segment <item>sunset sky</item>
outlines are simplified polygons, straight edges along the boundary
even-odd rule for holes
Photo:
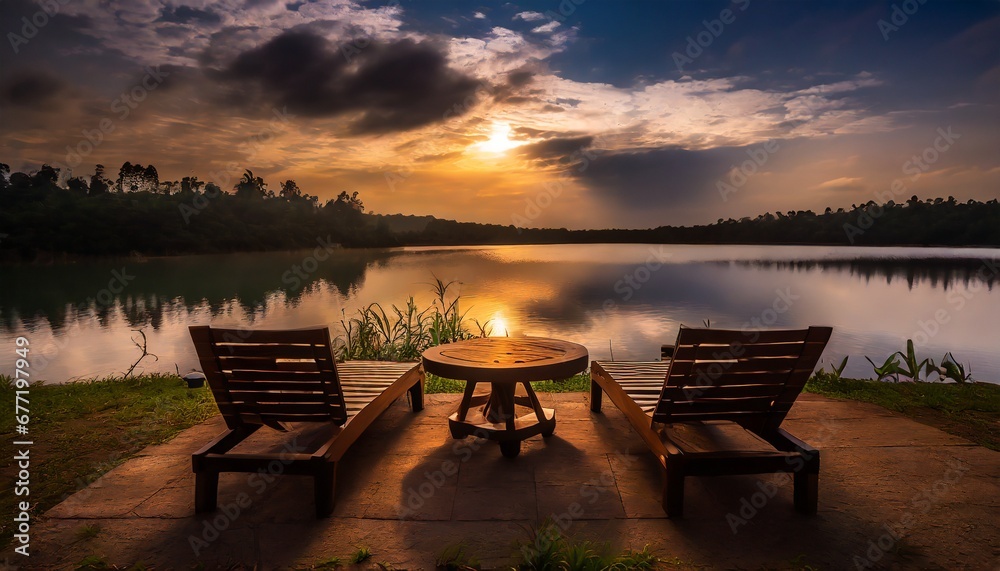
[[[631,3],[591,0],[489,3],[231,0],[227,2],[3,0],[0,11],[0,160],[16,170],[35,170],[44,162],[70,167],[73,175],[88,175],[102,162],[114,178],[123,161],[155,164],[162,180],[194,175],[229,189],[245,167],[264,178],[274,190],[286,178],[325,200],[344,190],[358,191],[370,211],[429,215],[466,221],[569,228],[630,227],[703,223],[779,210],[815,209],[912,196],[989,200],[1000,192],[1000,2],[767,2],[760,0]],[[894,196],[890,188],[896,178],[904,185]]]

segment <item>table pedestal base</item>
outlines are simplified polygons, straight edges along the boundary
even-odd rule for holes
[[[519,454],[521,441],[540,433],[545,437],[553,435],[556,422],[554,409],[542,408],[533,390],[528,382],[519,383],[525,388],[526,396],[515,396],[516,383],[491,382],[491,394],[485,395],[473,396],[477,382],[468,381],[459,409],[449,417],[449,428],[454,439],[464,438],[471,435],[499,442],[502,454],[507,457],[515,457]],[[533,409],[531,413],[516,417],[515,405],[527,407]],[[474,418],[468,418],[470,408],[484,404],[482,414],[474,413]]]

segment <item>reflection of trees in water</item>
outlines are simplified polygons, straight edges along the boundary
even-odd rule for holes
[[[128,260],[74,263],[43,266],[18,266],[10,270],[20,278],[4,281],[0,297],[0,328],[13,329],[21,319],[31,329],[48,322],[53,330],[63,329],[70,321],[93,318],[104,328],[118,312],[130,327],[150,326],[157,330],[167,316],[180,312],[191,313],[196,307],[214,317],[227,315],[239,307],[251,322],[264,316],[278,302],[284,307],[295,307],[306,297],[325,290],[349,295],[358,288],[369,268],[383,265],[397,253],[384,250],[337,250],[315,265],[302,263],[313,251],[195,256],[153,259],[143,262]],[[123,287],[113,272],[124,275],[127,284]]]
[[[995,283],[1000,282],[1000,260],[966,258],[960,259],[938,258],[873,258],[867,259],[767,261],[735,261],[735,265],[764,269],[773,269],[797,271],[831,270],[845,272],[869,282],[873,279],[884,279],[887,284],[891,284],[894,280],[905,280],[909,289],[920,283],[928,283],[933,287],[940,287],[947,290],[959,284],[967,287],[974,282],[984,283],[991,292]]]

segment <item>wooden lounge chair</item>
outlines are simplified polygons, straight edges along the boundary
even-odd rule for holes
[[[816,513],[818,490],[819,452],[779,427],[815,367],[832,333],[830,327],[811,327],[806,330],[747,331],[681,328],[671,360],[658,362],[592,362],[591,410],[600,412],[603,391],[625,415],[664,468],[663,507],[669,517],[683,515],[684,477],[789,472],[794,474],[794,506],[801,513]]]
[[[211,511],[216,509],[219,472],[266,472],[275,461],[281,462],[282,474],[311,475],[314,480],[316,517],[327,517],[333,511],[336,465],[348,448],[394,401],[409,391],[413,412],[423,408],[423,373],[418,363],[359,361],[336,364],[327,328],[278,331],[220,329],[194,325],[190,330],[203,370],[228,429],[192,456],[193,471],[196,475],[195,512]],[[310,453],[257,454],[228,452],[264,425],[284,431],[288,422],[327,423],[333,434]]]

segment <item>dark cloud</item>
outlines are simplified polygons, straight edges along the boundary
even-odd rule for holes
[[[719,195],[716,189],[716,182],[726,176],[731,166],[747,156],[741,156],[741,148],[722,147],[696,151],[677,148],[667,148],[638,152],[603,153],[589,160],[585,168],[573,170],[579,180],[604,198],[631,208],[651,209],[671,205],[689,205],[709,200],[719,200]]]
[[[66,86],[61,80],[44,72],[28,71],[17,71],[0,84],[0,104],[28,108],[49,108]]]
[[[449,68],[441,49],[435,44],[405,39],[390,43],[374,41],[364,43],[350,42],[337,46],[318,35],[301,31],[286,32],[263,45],[240,54],[221,75],[228,80],[252,85],[275,105],[287,107],[290,112],[314,117],[358,114],[351,126],[353,134],[373,134],[402,131],[445,120],[469,110],[461,103],[473,97],[479,82]]]
[[[182,24],[217,25],[221,23],[221,16],[218,14],[209,10],[203,10],[187,6],[177,6],[175,7],[165,7],[162,12],[160,18],[161,21]]]
[[[462,155],[464,151],[455,151],[439,154],[423,155],[413,160],[416,162],[434,162],[456,158]]]
[[[523,146],[518,149],[519,154],[535,159],[558,159],[567,158],[590,146],[593,142],[593,136],[579,136],[581,137],[558,138],[554,138]]]
[[[533,81],[535,73],[532,71],[523,69],[510,72],[507,77],[507,84],[513,87],[521,87]]]

